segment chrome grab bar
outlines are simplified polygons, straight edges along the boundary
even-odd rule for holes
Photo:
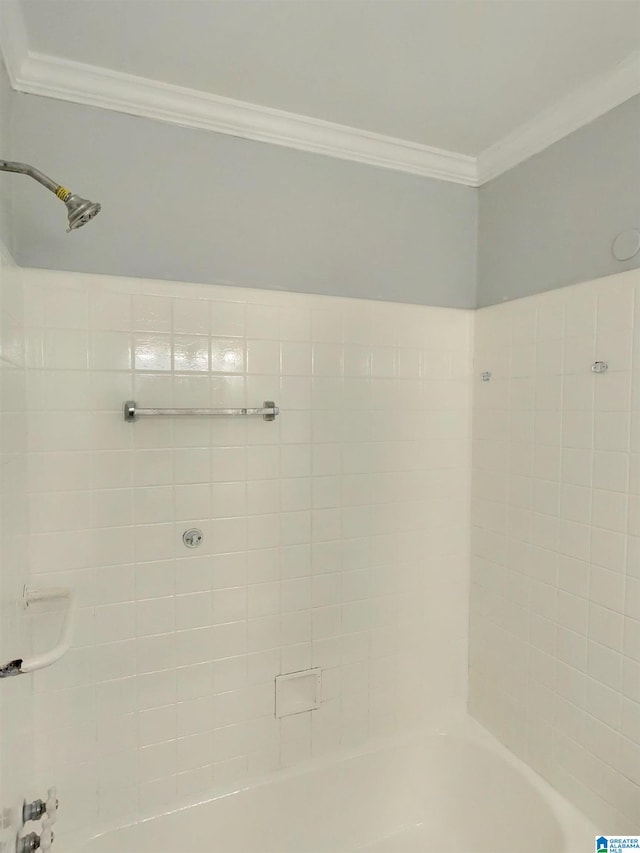
[[[123,412],[125,422],[132,423],[141,417],[170,416],[254,416],[261,415],[265,421],[273,421],[280,412],[279,407],[272,401],[265,401],[261,408],[221,408],[217,409],[201,408],[139,408],[135,401],[129,400],[124,403]]]

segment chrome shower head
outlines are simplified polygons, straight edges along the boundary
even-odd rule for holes
[[[68,213],[68,232],[78,229],[95,217],[101,211],[101,205],[83,198],[73,193],[64,187],[58,184],[34,167],[24,163],[0,160],[0,171],[7,171],[29,175],[56,195],[66,205]]]
[[[90,201],[72,193],[68,197],[65,201],[68,213],[68,232],[78,229],[95,217],[101,211],[101,204]]]

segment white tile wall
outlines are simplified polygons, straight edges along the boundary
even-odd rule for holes
[[[103,826],[237,780],[412,726],[434,705],[465,699],[472,312],[279,293],[25,270],[27,326],[28,481],[32,570],[40,583],[71,584],[81,596],[74,647],[63,663],[35,676],[36,751],[42,785],[57,780],[63,804],[62,830]],[[275,423],[244,419],[150,420],[124,424],[120,405],[129,397],[143,406],[239,406],[275,400],[283,412]],[[323,702],[318,711],[279,720],[274,717],[274,675],[313,666],[323,669]],[[190,525],[204,530],[204,544],[195,552],[183,548],[181,534]],[[37,625],[39,645],[48,643],[56,625]]]
[[[599,823],[604,832],[640,831],[640,276],[636,271],[478,311],[476,315],[472,509],[472,579],[470,609],[470,710],[488,727]],[[595,359],[609,362],[608,373],[596,375],[590,371]],[[492,382],[481,382],[481,371],[492,371]]]
[[[74,585],[81,601],[75,646],[64,662],[33,677],[37,772],[31,770],[31,677],[3,683],[1,709],[2,803],[36,795],[57,781],[64,805],[60,830],[98,828],[234,781],[413,725],[435,701],[462,700],[465,690],[471,312],[232,289],[3,268],[1,280],[2,316],[2,632],[3,657],[23,654],[33,630],[42,648],[59,628],[54,616],[30,627],[15,605],[30,569],[37,582]],[[485,724],[607,829],[637,831],[640,792],[640,281],[633,273],[477,311],[473,450],[470,708]],[[142,405],[254,405],[274,398],[283,412],[273,425],[259,420],[122,422],[120,405],[131,396]],[[313,714],[274,719],[273,676],[309,666],[323,667],[323,704]],[[195,553],[182,548],[181,531],[194,524],[205,530],[205,544]],[[609,361],[609,372],[596,377],[589,369],[594,359]],[[482,370],[492,370],[492,382],[478,381]],[[27,508],[32,535],[26,548]]]
[[[0,663],[29,655],[31,649],[29,632],[21,610],[22,590],[28,576],[26,465],[26,429],[23,290],[20,270],[14,265],[6,251],[0,246]],[[15,838],[23,797],[33,798],[39,794],[36,784],[32,743],[33,725],[33,685],[31,676],[3,679],[0,683],[0,802],[3,808],[12,810],[9,816],[3,811],[0,827],[0,851],[15,850]]]

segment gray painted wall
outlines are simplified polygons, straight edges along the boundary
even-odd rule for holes
[[[618,262],[611,253],[612,241],[618,233],[629,228],[640,228],[640,95],[623,104],[479,189],[478,284],[478,305],[483,306],[583,281],[640,266],[640,256],[626,262]]]
[[[621,263],[612,258],[611,243],[619,231],[640,225],[640,95],[477,190],[363,165],[62,102],[10,92],[3,68],[0,75],[0,143],[15,158],[30,161],[73,189],[103,202],[103,212],[93,224],[71,235],[65,234],[66,212],[60,203],[30,180],[0,175],[0,237],[24,266],[312,292],[459,307],[483,306],[640,266],[640,257]],[[11,116],[11,141],[6,130]]]
[[[101,201],[104,210],[94,222],[74,234],[65,234],[65,211],[58,201],[33,182],[24,182],[14,196],[16,261],[27,266],[321,293],[467,308],[475,305],[477,196],[475,189],[448,183],[40,97],[16,94],[13,119],[14,151],[78,193]]]
[[[6,69],[0,57],[0,159],[11,159],[11,137],[12,107],[15,96],[10,87]],[[13,188],[15,180],[24,180],[26,179],[0,172],[0,241],[9,251],[13,251],[13,232],[11,210],[12,206]]]

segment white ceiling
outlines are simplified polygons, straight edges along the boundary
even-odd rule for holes
[[[639,46],[640,2],[572,0],[446,0],[366,2],[279,0],[22,0],[29,46],[33,50],[261,105],[298,113],[474,156],[568,93],[609,70]]]
[[[252,138],[475,185],[503,171],[640,91],[640,0],[0,0],[2,46],[14,87],[18,89]]]

